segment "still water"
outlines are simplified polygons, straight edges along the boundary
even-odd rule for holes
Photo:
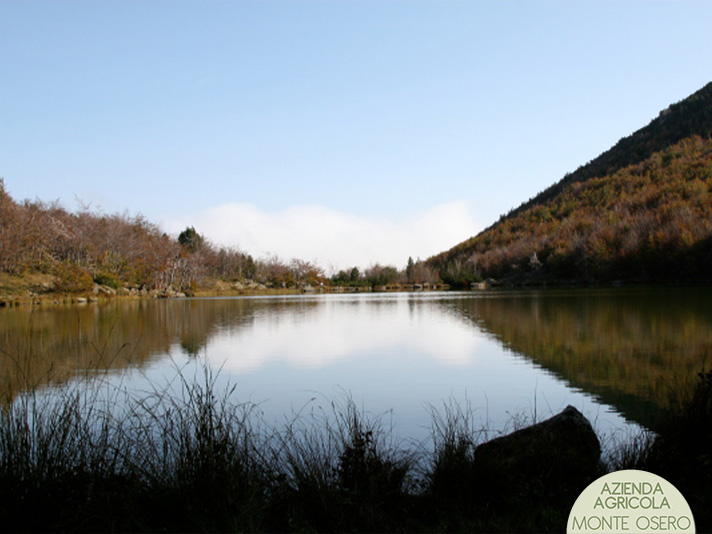
[[[205,363],[218,373],[218,384],[235,384],[234,401],[257,403],[268,424],[288,420],[296,413],[316,409],[350,398],[360,409],[380,419],[402,439],[425,440],[432,431],[432,409],[439,411],[454,403],[470,411],[475,427],[486,427],[495,435],[521,424],[545,418],[571,404],[583,412],[601,434],[630,433],[641,426],[653,429],[671,390],[690,383],[699,370],[710,365],[712,353],[712,291],[708,288],[620,288],[616,289],[526,290],[310,295],[172,300],[137,300],[73,306],[0,309],[0,391],[6,403],[31,387],[46,390],[89,379],[138,392],[150,392],[182,376],[198,376]]]

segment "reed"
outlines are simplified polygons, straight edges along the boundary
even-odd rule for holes
[[[494,484],[475,469],[474,447],[490,437],[487,423],[477,426],[471,407],[451,402],[432,412],[432,439],[429,444],[407,445],[397,439],[386,415],[374,416],[358,408],[348,396],[323,408],[311,403],[279,425],[266,425],[256,404],[235,402],[238,393],[234,386],[218,387],[217,373],[204,366],[193,374],[179,368],[175,382],[136,394],[94,376],[65,387],[45,387],[26,391],[0,411],[0,530],[16,532],[220,532],[353,531],[425,532],[442,531],[524,532],[561,531],[571,506],[567,500],[555,498],[545,502],[525,487],[520,494],[497,495]],[[617,446],[617,453],[609,457],[609,469],[644,468],[665,476],[682,467],[690,480],[668,478],[690,494],[697,521],[700,506],[709,506],[709,422],[712,393],[712,375],[702,375],[697,389],[681,407],[673,434],[641,437]],[[685,444],[694,435],[696,445]]]

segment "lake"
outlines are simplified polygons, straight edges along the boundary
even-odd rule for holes
[[[653,429],[671,391],[693,381],[696,373],[709,365],[712,354],[712,290],[708,288],[633,288],[603,289],[494,290],[471,292],[370,293],[161,300],[120,300],[82,305],[0,308],[0,389],[6,404],[31,387],[44,391],[93,380],[142,394],[176,381],[178,372],[188,380],[201,375],[204,364],[216,371],[219,385],[235,384],[234,401],[256,403],[268,423],[289,421],[296,413],[325,409],[348,398],[402,438],[423,441],[431,435],[433,408],[441,414],[446,406],[462,406],[471,416],[473,426],[486,428],[494,435],[549,416],[571,404],[583,412],[601,434],[627,434],[643,427]]]

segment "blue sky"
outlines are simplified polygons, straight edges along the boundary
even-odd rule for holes
[[[68,209],[77,209],[79,200],[107,212],[141,213],[173,234],[190,224],[216,243],[236,245],[257,256],[270,253],[316,261],[326,269],[380,262],[404,266],[409,255],[425,258],[459,243],[653,119],[659,111],[712,81],[712,1],[435,1],[280,1],[129,1],[0,0],[0,176],[14,199],[58,200]]]

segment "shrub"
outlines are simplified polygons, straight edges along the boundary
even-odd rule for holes
[[[92,291],[94,281],[87,270],[73,264],[64,263],[60,263],[55,266],[53,274],[56,276],[55,291],[62,293],[78,294]]]
[[[94,283],[112,288],[116,290],[120,289],[122,285],[120,279],[111,273],[104,272],[100,272],[93,279]]]

